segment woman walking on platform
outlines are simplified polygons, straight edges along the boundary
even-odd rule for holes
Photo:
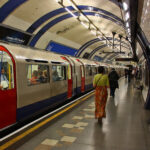
[[[109,86],[109,82],[108,75],[104,74],[104,67],[100,66],[99,68],[98,66],[98,74],[94,76],[93,85],[94,88],[96,89],[95,94],[95,118],[98,119],[99,124],[100,123],[102,123],[102,118],[105,117],[106,117],[105,109],[108,93],[107,94],[107,89]]]

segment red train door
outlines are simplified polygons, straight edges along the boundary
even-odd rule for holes
[[[81,92],[84,92],[85,90],[85,77],[84,66],[82,65],[80,66],[81,70]]]
[[[65,57],[62,56],[62,58],[68,62],[69,62],[68,67],[67,73],[68,75],[68,98],[71,98],[72,96],[73,90],[73,86],[72,73],[72,65],[70,61],[70,60]]]
[[[15,66],[15,62],[12,56],[4,47],[0,46],[0,129],[1,129],[10,125],[16,122],[16,104],[17,100],[16,87],[16,83]]]
[[[77,61],[81,63],[80,69],[81,73],[81,92],[84,92],[85,90],[85,74],[84,65],[78,58]]]

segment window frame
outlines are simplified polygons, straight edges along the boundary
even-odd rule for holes
[[[50,84],[50,66],[47,62],[46,64],[44,63],[33,63],[32,62],[24,64],[27,66],[25,66],[26,68],[26,82],[28,87],[30,87],[36,85],[41,85]],[[47,70],[46,68],[47,72],[47,76],[48,76],[47,82],[41,82],[43,83],[39,82],[36,84],[31,84],[31,82],[29,86],[28,82],[30,82],[27,80],[32,80],[30,79],[32,78],[28,79],[28,69],[29,65],[32,66],[32,65],[36,65],[41,66],[39,65],[43,66],[47,66]],[[32,76],[33,71],[31,74]],[[43,69],[43,71],[44,71],[44,70]]]
[[[69,70],[67,70],[68,68],[68,65],[66,68],[66,65],[61,63],[52,63],[51,68],[51,78],[53,83],[60,81],[66,81],[68,78],[67,72],[68,73],[67,71]],[[53,66],[60,66],[64,68],[64,79],[62,80],[53,80]]]
[[[86,67],[86,76],[90,76],[91,77],[93,75],[92,70],[92,66],[90,65],[86,65],[85,69]]]
[[[8,87],[1,90],[11,90],[16,89],[16,85],[15,72],[15,67],[14,60],[10,53],[8,51],[1,49],[0,48],[0,52],[4,53],[1,55],[3,55],[1,59],[0,60],[1,64],[0,73],[3,66],[4,68],[5,74],[4,74],[6,77],[8,81]],[[5,59],[8,61],[5,62],[3,59]],[[11,63],[9,63],[8,59],[9,61],[10,59]],[[1,83],[1,77],[0,79],[0,85]],[[7,72],[7,71],[12,71],[8,73]],[[6,58],[4,57],[5,55],[6,57]],[[7,58],[8,56],[9,58],[9,59]],[[11,88],[9,87],[11,86]],[[6,62],[6,65],[5,64]],[[9,74],[10,73],[12,74]],[[11,78],[11,81],[10,80]],[[10,84],[11,82],[11,85]]]

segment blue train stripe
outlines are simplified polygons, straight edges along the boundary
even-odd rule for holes
[[[21,108],[17,109],[17,121],[18,121],[25,118],[35,114],[36,113],[43,110],[49,106],[53,104],[57,103],[61,101],[63,101],[67,99],[67,92],[62,94],[61,94],[57,96],[44,100],[39,101],[41,102],[36,102],[36,103],[25,106]]]

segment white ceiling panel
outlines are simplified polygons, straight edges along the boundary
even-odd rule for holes
[[[63,15],[71,14],[67,11],[61,12],[57,10],[64,7],[58,4],[56,0],[29,0],[24,3],[11,12],[8,16],[2,23],[18,29],[25,31],[38,20],[41,23],[35,26],[34,25],[34,30],[30,31],[34,34],[33,39],[37,34],[41,34],[35,45],[40,48],[45,48],[48,43],[52,40],[56,42],[60,42],[60,39],[65,42],[62,44],[66,45],[71,46],[71,42],[73,48],[78,49],[87,42],[97,38],[97,36],[92,34],[90,30],[86,28],[81,24],[80,20],[84,20],[85,25],[89,25],[85,21],[85,17],[79,17],[80,21],[76,19],[75,17],[67,18]],[[95,13],[95,15],[88,15],[89,20],[107,37],[112,37],[112,32],[116,32],[117,34],[115,38],[119,39],[118,35],[120,34],[124,37],[127,37],[123,27],[116,23],[104,18],[98,16],[103,15],[117,21],[113,16],[114,15],[122,20],[120,9],[117,5],[112,2],[108,0],[91,0],[87,1],[83,0],[73,0],[78,7],[80,5],[89,6],[89,10],[83,10],[83,12],[87,12]],[[91,52],[99,46],[104,44],[104,42],[98,42],[93,44],[86,48],[82,55],[86,52]],[[106,11],[110,13],[100,12],[96,12],[91,8],[95,7]],[[72,5],[68,0],[64,0],[63,3],[64,6],[70,6]],[[57,11],[46,19],[43,17],[49,13],[55,11]],[[7,0],[0,1],[0,6],[7,4]],[[130,52],[131,51],[122,47],[122,51]],[[103,49],[109,52],[111,48],[107,47]],[[45,29],[49,24],[53,24],[49,28]],[[115,41],[115,44],[120,44],[120,42]],[[109,13],[114,14],[109,16]],[[60,22],[61,16],[63,18]],[[124,42],[128,42],[125,39]],[[106,56],[102,54],[102,57]],[[146,10],[149,11],[149,9]],[[148,24],[147,27],[148,30]],[[119,51],[119,45],[118,48]],[[75,12],[77,11],[72,11]],[[149,37],[149,33],[148,34]]]

